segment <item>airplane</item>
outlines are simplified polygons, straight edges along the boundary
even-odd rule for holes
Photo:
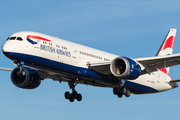
[[[28,31],[24,31],[15,33],[9,36],[2,47],[2,51],[5,56],[14,62],[17,67],[13,69],[11,68],[0,68],[2,70],[6,70],[11,71],[11,80],[14,85],[20,88],[27,89],[33,89],[38,88],[42,80],[47,79],[51,79],[54,81],[67,82],[72,92],[66,91],[64,95],[66,99],[72,102],[76,99],[78,101],[82,101],[82,95],[75,90],[75,88],[78,84],[82,84],[100,87],[112,88],[113,93],[120,98],[124,95],[124,96],[128,97],[132,94],[145,94],[156,93],[165,91],[173,89],[178,87],[177,82],[180,82],[180,79],[173,80],[169,75],[169,69],[171,66],[180,65],[180,54],[172,54],[173,50],[176,33],[177,30],[172,28],[169,31],[158,51],[156,55],[152,57],[137,58],[133,58],[121,56],[113,54],[78,44],[58,38],[47,35],[40,33]]]

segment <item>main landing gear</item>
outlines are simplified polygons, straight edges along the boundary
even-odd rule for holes
[[[124,86],[119,86],[121,87],[117,87],[113,88],[113,92],[115,96],[116,94],[120,99],[124,94],[126,97],[130,97],[131,93],[129,89],[125,88]]]
[[[81,101],[82,99],[82,95],[75,90],[75,86],[77,85],[77,83],[75,84],[75,82],[68,82],[70,89],[72,89],[72,93],[71,93],[67,91],[66,91],[64,95],[67,100],[68,98],[70,102],[74,102],[75,98],[77,101]]]

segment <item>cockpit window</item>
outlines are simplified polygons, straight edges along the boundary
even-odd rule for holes
[[[9,40],[10,37],[9,37],[5,40]]]
[[[15,40],[17,38],[15,37],[10,37],[9,41],[10,40]]]
[[[22,41],[23,39],[21,37],[17,37],[17,40]]]
[[[8,37],[7,40],[14,40],[23,41],[22,37],[18,37],[12,36],[14,37]]]

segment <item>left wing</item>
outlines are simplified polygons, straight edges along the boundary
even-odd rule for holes
[[[165,67],[165,68],[173,66],[178,65],[180,64],[180,54],[172,54],[174,55],[162,56],[157,56],[153,57],[141,58],[133,59],[136,61],[141,64],[141,69],[144,70],[149,73],[150,72],[157,71],[157,69],[160,69]]]
[[[111,62],[88,62],[87,65],[88,65],[88,69],[90,69],[102,74],[107,74],[105,75],[111,74],[110,70],[110,66]]]
[[[160,69],[166,67],[166,68],[169,67],[173,66],[178,65],[180,64],[180,54],[172,54],[174,55],[162,56],[149,57],[141,58],[132,59],[135,61],[141,66],[142,74],[153,72],[158,70],[156,69]],[[88,62],[87,64],[89,67],[88,68],[93,70],[99,73],[104,74],[111,74],[110,68],[111,62],[101,62],[103,63],[97,62]]]

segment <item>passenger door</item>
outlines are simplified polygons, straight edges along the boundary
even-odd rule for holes
[[[73,65],[76,65],[79,61],[78,55],[78,51],[72,44],[71,46],[71,61]]]

